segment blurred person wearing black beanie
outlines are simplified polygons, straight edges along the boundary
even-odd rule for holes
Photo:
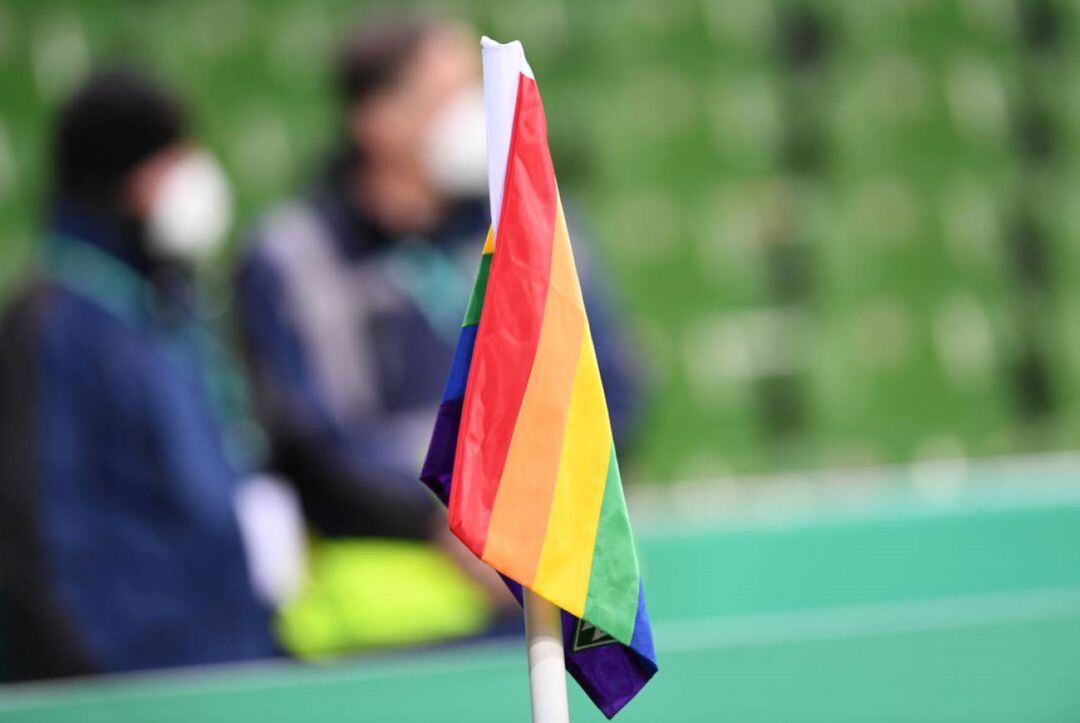
[[[197,317],[187,273],[198,261],[210,258],[227,231],[230,213],[229,185],[219,166],[192,136],[181,104],[163,87],[133,70],[115,70],[90,77],[60,110],[54,136],[52,194],[42,235],[42,268],[8,310],[0,339],[0,592],[12,670],[18,678],[35,678],[259,658],[274,654],[267,609],[254,590],[233,500],[238,481],[258,463],[259,447],[244,418],[242,395],[226,356]]]

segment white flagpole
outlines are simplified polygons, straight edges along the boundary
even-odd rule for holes
[[[569,717],[560,608],[523,587],[523,592],[533,723],[569,723]]]

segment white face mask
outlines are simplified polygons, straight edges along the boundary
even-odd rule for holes
[[[190,151],[172,165],[161,180],[153,198],[148,219],[148,237],[153,249],[163,257],[189,262],[203,261],[222,245],[232,220],[232,197],[230,185],[221,167],[211,155],[204,151]]]
[[[477,86],[460,92],[444,106],[429,126],[422,150],[424,163],[433,183],[448,196],[455,197],[482,195],[487,191],[488,171],[486,151],[485,113],[482,86]]]

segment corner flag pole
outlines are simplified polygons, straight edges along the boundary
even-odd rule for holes
[[[569,718],[560,608],[523,587],[523,592],[533,723],[569,723]]]

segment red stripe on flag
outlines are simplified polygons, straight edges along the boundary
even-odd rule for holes
[[[451,529],[476,555],[482,555],[493,505],[536,353],[548,290],[557,201],[554,171],[547,143],[546,117],[535,81],[521,74],[513,124],[503,200],[491,270],[469,375],[456,453],[449,512]]]

